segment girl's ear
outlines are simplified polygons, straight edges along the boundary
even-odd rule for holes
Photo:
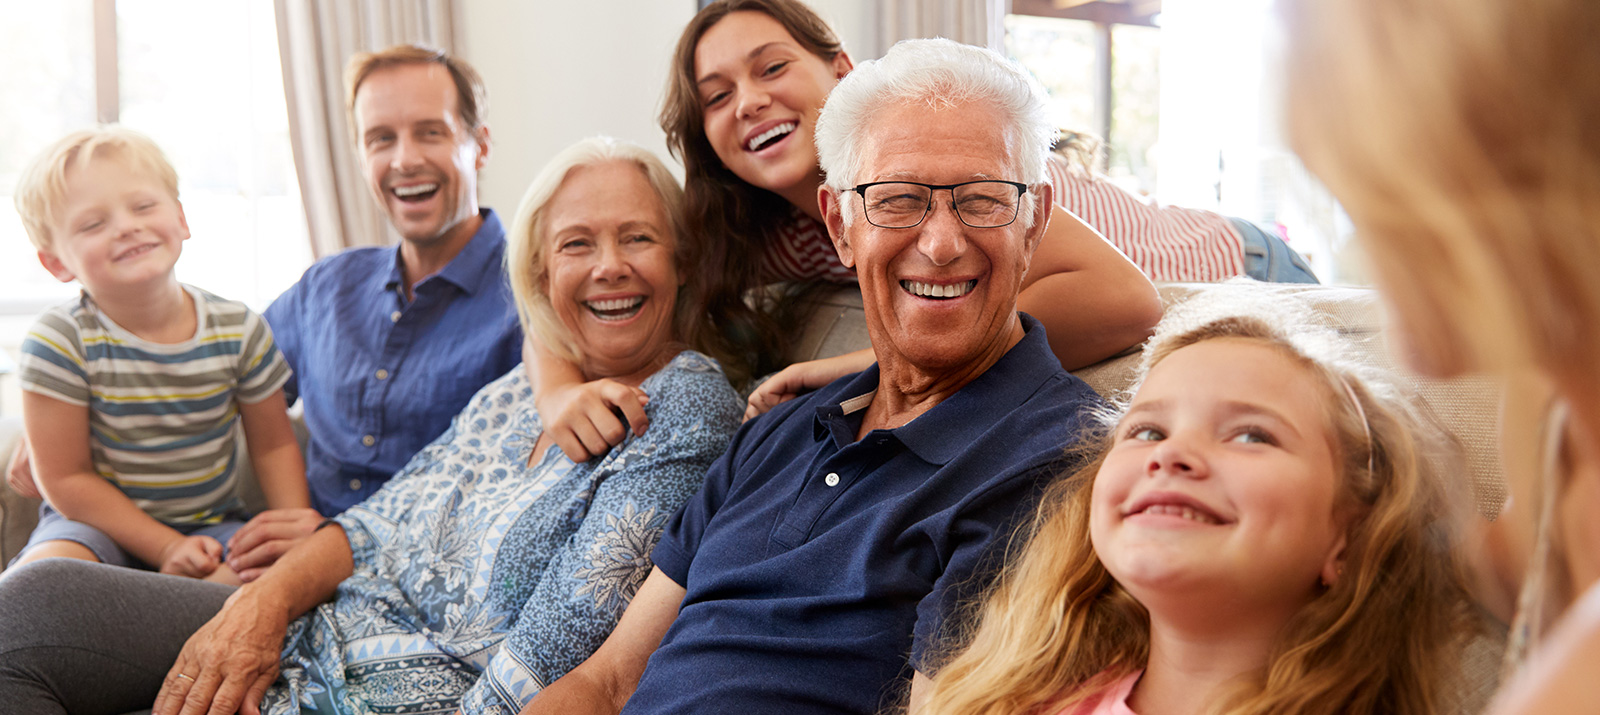
[[[1321,572],[1321,584],[1327,588],[1331,588],[1337,584],[1343,573],[1345,553],[1347,544],[1347,536],[1341,533],[1331,547]]]

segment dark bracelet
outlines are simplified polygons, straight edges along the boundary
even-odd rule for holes
[[[314,533],[321,530],[326,527],[333,525],[337,525],[338,523],[335,519],[330,517],[325,519],[314,529]]]

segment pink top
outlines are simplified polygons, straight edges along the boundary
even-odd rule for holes
[[[1243,239],[1225,216],[1208,211],[1150,204],[1104,179],[1084,179],[1072,173],[1066,160],[1052,153],[1047,164],[1049,179],[1054,188],[1055,202],[1082,219],[1132,260],[1153,281],[1218,282],[1244,273]],[[775,240],[768,243],[762,257],[761,271],[764,281],[818,281],[847,284],[855,282],[855,272],[842,264],[824,226],[792,206],[790,215],[775,228]]]
[[[1138,670],[1118,681],[1102,692],[1098,698],[1092,698],[1060,710],[1054,715],[1138,715],[1128,707],[1127,702],[1133,688],[1142,675],[1142,670]]]

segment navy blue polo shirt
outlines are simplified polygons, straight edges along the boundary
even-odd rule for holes
[[[326,516],[338,513],[370,496],[416,453],[440,435],[479,389],[521,363],[521,330],[504,264],[505,240],[501,222],[492,210],[482,209],[483,224],[457,256],[439,272],[416,283],[411,301],[406,300],[398,245],[350,249],[318,261],[263,313],[294,375],[284,389],[289,402],[302,401],[309,437],[304,458],[313,505]]]
[[[1023,314],[1025,337],[985,373],[907,425],[854,439],[879,381],[877,365],[782,406],[742,427],[726,454],[713,465],[702,488],[669,523],[653,555],[655,565],[687,590],[679,614],[651,659],[624,713],[875,713],[899,692],[910,672],[938,643],[940,623],[992,568],[1017,519],[1029,512],[1046,483],[1068,467],[1064,451],[1100,400],[1086,384],[1062,370],[1038,322]]]

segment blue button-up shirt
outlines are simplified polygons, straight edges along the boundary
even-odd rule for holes
[[[653,555],[656,566],[688,591],[674,620],[623,713],[878,713],[904,677],[907,653],[916,667],[942,636],[941,621],[977,589],[1017,521],[1029,512],[1044,484],[1067,467],[1064,447],[1074,440],[1099,398],[1086,384],[1062,370],[1038,322],[1024,315],[1025,337],[992,367],[947,399],[900,428],[875,430],[856,440],[866,409],[879,387],[877,366],[785,404],[742,427],[728,451],[709,471],[704,486],[669,523]]]
[[[511,290],[503,268],[505,244],[503,225],[492,211],[484,208],[482,226],[446,268],[416,284],[413,299],[407,302],[398,246],[350,249],[317,262],[264,312],[279,347],[295,372],[284,391],[289,400],[301,399],[310,437],[306,451],[307,477],[314,505],[322,514],[335,514],[371,495],[415,453],[445,431],[451,420],[479,389],[521,362],[521,332]]]

